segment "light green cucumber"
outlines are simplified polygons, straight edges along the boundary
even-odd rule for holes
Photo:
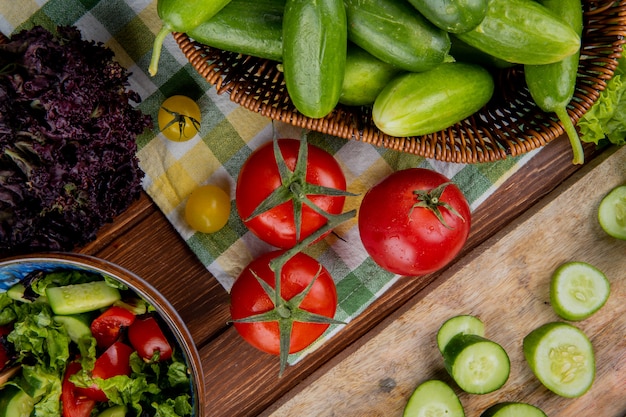
[[[285,0],[233,0],[214,16],[186,33],[191,37],[199,42],[215,48],[277,61],[282,61],[282,36],[283,14],[285,6]]]
[[[53,317],[53,320],[63,326],[67,332],[71,340],[76,343],[82,338],[92,336],[89,318],[87,315],[80,315],[57,315]]]
[[[117,405],[106,409],[98,414],[97,417],[125,417],[127,412],[127,407],[123,405]]]
[[[478,317],[471,315],[458,315],[448,319],[442,324],[437,333],[437,343],[439,350],[443,353],[448,342],[455,336],[460,333],[467,334],[472,334],[484,337],[485,333],[484,323]]]
[[[450,40],[447,32],[435,26],[419,13],[405,0],[344,0],[348,23],[348,39],[379,59],[389,64],[408,71],[419,72],[428,70],[445,61],[452,60],[448,54],[450,47]]]
[[[542,410],[535,406],[527,403],[517,402],[504,402],[495,404],[486,409],[479,417],[548,417]]]
[[[494,90],[494,82],[490,73],[481,66],[463,63],[444,63],[431,70],[419,73],[402,74],[393,79],[381,92],[374,102],[372,115],[375,125],[386,134],[399,137],[429,134],[449,127],[476,112],[490,100]]]
[[[283,24],[283,66],[285,83],[290,99],[299,112],[310,118],[322,118],[329,114],[337,105],[342,89],[346,61],[347,41],[346,12],[342,0],[322,0],[313,2],[305,0],[286,0]]]
[[[451,387],[441,380],[426,380],[418,386],[412,394],[407,403],[403,413],[403,417],[427,417],[431,416],[452,417],[464,417],[465,415],[462,405],[458,397]]]
[[[121,299],[121,295],[118,289],[111,287],[104,281],[94,281],[86,283],[66,285],[58,287],[48,287],[46,290],[46,295],[52,311],[57,315],[67,315],[78,314],[96,310],[109,306]]]
[[[475,28],[467,32],[456,34],[462,41],[488,54],[512,63],[534,65],[539,65],[557,62],[575,53],[580,49],[581,38],[565,21],[541,4],[533,0],[489,0],[487,14],[481,23]]]
[[[550,293],[551,304],[556,313],[565,320],[576,321],[583,320],[591,316],[603,306],[608,299],[610,291],[610,284],[604,273],[589,263],[578,261],[571,261],[560,265],[554,272],[551,278]]]
[[[0,391],[0,417],[29,417],[34,409],[35,400],[23,391],[15,386],[11,385],[8,385],[1,390]]]
[[[614,188],[606,195],[602,199],[598,207],[597,218],[602,229],[609,235],[617,239],[626,240],[626,185],[621,185]]]
[[[339,102],[343,104],[353,106],[372,105],[380,92],[401,70],[380,60],[353,43],[348,44],[345,70],[345,74],[343,82],[342,90]]]

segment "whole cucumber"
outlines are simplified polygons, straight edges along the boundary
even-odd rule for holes
[[[580,49],[575,53],[555,63],[540,65],[524,65],[525,79],[530,93],[534,101],[543,111],[555,113],[563,125],[572,146],[574,164],[582,164],[584,160],[584,154],[578,133],[569,116],[566,107],[570,102],[574,95],[579,63]],[[581,36],[583,27],[583,16],[581,0],[539,0],[540,3],[569,23],[572,29]]]
[[[397,76],[383,89],[374,102],[372,115],[375,125],[386,134],[399,137],[425,135],[447,128],[476,112],[490,100],[494,90],[494,81],[490,73],[479,65],[455,62],[441,64],[431,70],[419,73],[408,73]]]
[[[277,61],[282,61],[282,36],[283,14],[285,6],[285,0],[232,0],[225,7],[214,16],[191,30],[187,32],[190,37],[206,45],[220,49]]]
[[[149,67],[149,72],[152,76],[156,75],[163,42],[165,38],[169,33],[174,31],[181,32],[187,32],[198,26],[201,23],[212,17],[232,0],[197,0],[193,1],[183,0],[157,0],[157,13],[162,22],[162,27],[155,37],[151,61]]]
[[[489,0],[488,10],[484,19],[476,28],[464,33],[457,34],[458,38],[471,46],[496,57],[512,63],[538,65],[556,62],[575,53],[580,49],[581,38],[563,19],[550,11],[543,5],[532,0]]]
[[[476,27],[484,18],[487,12],[488,0],[408,0],[412,5],[425,17],[436,26],[450,33],[461,33],[466,32]]]
[[[428,70],[449,59],[450,40],[447,32],[435,26],[419,13],[406,0],[344,0],[348,24],[348,39],[382,61],[408,71],[419,72]]]
[[[394,76],[398,74],[401,70],[380,60],[349,41],[346,59],[345,73],[342,90],[339,102],[346,105],[356,106],[369,105],[373,104],[377,96],[380,92]]]
[[[329,114],[337,104],[341,93],[345,68],[347,44],[346,12],[342,0],[287,0],[284,12],[283,29],[283,63],[284,77],[287,91],[296,109],[305,116],[312,118],[321,118]]]

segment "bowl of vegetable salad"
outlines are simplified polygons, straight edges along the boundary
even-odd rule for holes
[[[204,392],[203,377],[198,351],[185,324],[172,305],[148,282],[126,269],[99,258],[73,253],[47,253],[0,260],[0,417],[38,415],[72,417],[100,416],[104,417],[145,416],[202,416],[200,402]]]

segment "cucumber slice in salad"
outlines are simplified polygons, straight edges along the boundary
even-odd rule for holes
[[[523,350],[526,360],[534,374],[545,387],[556,394],[565,397],[572,398],[581,396],[589,390],[595,377],[595,358],[592,344],[583,331],[568,323],[562,322],[552,322],[543,325],[529,333],[523,340]]]
[[[601,201],[598,208],[598,221],[603,230],[608,234],[618,239],[626,240],[626,185],[621,185],[611,190]]]
[[[439,380],[427,380],[419,385],[412,394],[404,410],[403,417],[464,417],[465,415],[461,402],[451,387],[444,382]]]
[[[456,335],[460,333],[467,334],[472,334],[480,336],[485,336],[485,329],[484,324],[478,317],[470,315],[459,315],[450,318],[442,324],[437,333],[437,343],[439,350],[443,353],[444,350],[449,341]]]
[[[579,321],[588,318],[601,308],[607,301],[610,291],[610,284],[603,272],[588,263],[575,261],[565,263],[558,267],[552,275],[550,289],[550,300],[554,310],[562,319],[573,321]]]
[[[8,385],[0,391],[0,417],[29,417],[34,410],[35,400],[23,391],[15,386],[11,385]]]
[[[453,337],[445,347],[443,354],[445,368],[461,389],[470,394],[485,394],[496,390],[503,386],[508,379],[510,372],[510,361],[506,352],[498,343],[477,335],[460,333]]]
[[[491,406],[482,413],[480,417],[547,417],[547,415],[540,409],[530,404],[518,402],[506,402],[500,403]]]
[[[121,299],[121,295],[118,289],[111,287],[104,281],[95,281],[79,284],[73,284],[57,287],[50,287],[46,288],[46,296],[53,312],[58,315],[68,315],[84,313],[106,307]]]

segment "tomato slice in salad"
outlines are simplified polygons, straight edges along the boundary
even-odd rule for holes
[[[120,375],[130,375],[131,371],[130,362],[130,357],[133,352],[133,348],[122,342],[117,341],[113,343],[101,356],[97,358],[91,375],[98,378],[105,379]],[[80,387],[76,387],[76,391],[80,394],[94,400],[103,402],[108,401],[106,394],[95,384],[89,388]]]
[[[172,353],[172,349],[166,337],[155,318],[152,316],[146,316],[144,317],[138,317],[128,330],[128,337],[132,345],[143,359],[152,360],[158,351],[158,361],[171,359]]]
[[[76,386],[68,378],[81,370],[81,365],[77,362],[69,362],[65,374],[62,384],[62,392],[61,396],[63,417],[89,417],[97,402],[79,393]]]
[[[113,305],[106,310],[91,323],[91,330],[92,334],[96,340],[98,347],[103,348],[107,348],[119,339],[122,328],[131,326],[135,319],[135,314],[127,309],[125,308]]]

